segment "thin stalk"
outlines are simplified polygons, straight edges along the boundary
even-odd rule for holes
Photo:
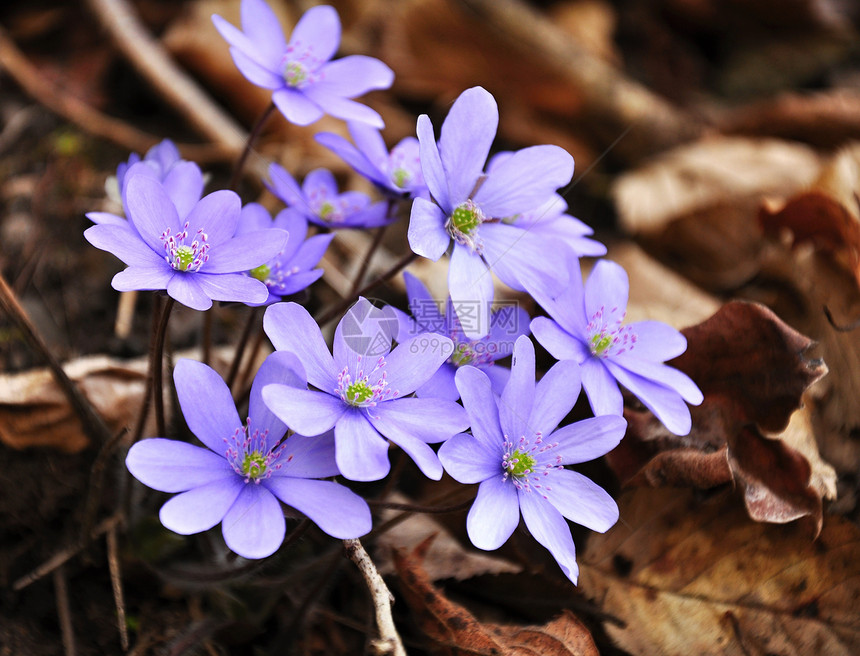
[[[252,129],[248,137],[243,150],[234,168],[228,185],[228,189],[235,191],[239,181],[246,162],[255,143],[262,131],[265,124],[274,112],[276,107],[273,101],[264,111]]]
[[[418,257],[417,253],[411,252],[395,264],[387,271],[368,283],[362,288],[348,297],[319,316],[316,321],[321,327],[341,315],[361,296],[365,295],[383,283],[389,280],[406,267]]]
[[[244,354],[247,344],[256,321],[257,313],[257,308],[252,307],[235,352],[226,381],[228,388],[232,389],[237,377],[242,358]]]
[[[381,244],[387,226],[380,226],[377,230],[365,256],[355,277],[350,292],[350,296],[354,295],[359,290],[361,283],[365,276],[369,268],[370,263],[375,253]]]
[[[166,426],[163,395],[163,358],[165,339],[170,314],[175,302],[169,296],[162,313],[161,320],[157,331],[154,351],[155,355],[151,362],[153,369],[153,381],[156,422],[156,431],[159,436],[166,436]]]

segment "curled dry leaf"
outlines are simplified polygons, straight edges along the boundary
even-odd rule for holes
[[[580,586],[598,602],[604,612],[620,619],[623,624],[606,624],[606,631],[619,647],[636,656],[740,655],[793,655],[825,654],[837,656],[860,653],[860,616],[855,612],[860,595],[860,528],[838,517],[828,516],[819,539],[813,543],[799,525],[778,526],[748,522],[727,490],[701,502],[692,492],[640,488],[626,492],[619,500],[622,521],[605,534],[592,536],[581,559]]]
[[[44,447],[56,448],[68,453],[76,453],[86,448],[89,442],[77,416],[49,370],[47,368],[11,374],[0,374],[0,441],[13,448]],[[134,424],[138,414],[145,386],[145,379],[148,363],[147,358],[122,360],[102,355],[81,357],[66,364],[64,370],[102,417],[109,429],[115,433]],[[214,351],[216,369],[226,371],[233,349],[218,348]],[[150,420],[145,429],[145,435],[153,435],[154,419],[150,412]],[[196,353],[182,352],[176,354],[176,358],[195,357]]]
[[[768,298],[769,304],[787,320],[820,343],[819,350],[830,366],[831,374],[814,387],[818,412],[814,418],[822,454],[842,473],[854,476],[860,464],[860,403],[860,341],[857,330],[839,331],[828,320],[822,308],[828,308],[837,326],[853,326],[860,317],[860,143],[840,151],[826,162],[819,177],[811,188],[788,199],[784,204],[770,203],[760,211],[759,219],[771,238],[763,255],[757,280],[746,292]]]
[[[688,350],[670,363],[691,377],[704,393],[704,403],[692,408],[693,428],[688,436],[671,435],[649,412],[630,409],[624,411],[629,423],[627,438],[608,458],[619,477],[633,484],[656,486],[686,486],[707,489],[733,480],[741,488],[750,517],[758,521],[782,523],[809,516],[819,531],[822,519],[822,497],[835,497],[835,472],[819,457],[812,429],[804,409],[799,410],[805,390],[828,372],[824,362],[806,356],[813,342],[781,321],[775,314],[762,305],[740,302],[727,303],[710,319],[682,331],[688,339]]]
[[[56,448],[69,453],[79,452],[88,446],[88,440],[74,411],[47,368],[19,373],[0,375],[0,439],[6,445],[19,449],[38,446]],[[71,380],[78,385],[111,430],[116,431],[132,423],[143,395],[147,363],[145,359],[128,362],[120,361],[104,356],[89,356],[73,361],[64,367]]]
[[[424,556],[432,541],[432,536],[409,552],[395,551],[394,561],[403,594],[421,630],[432,643],[432,653],[454,656],[478,655],[535,656],[598,656],[598,651],[587,628],[568,610],[545,625],[523,627],[482,623],[463,607],[448,600],[431,582],[423,567]]]

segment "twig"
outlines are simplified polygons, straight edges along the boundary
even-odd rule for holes
[[[241,151],[246,138],[245,132],[233,119],[217,106],[192,78],[179,68],[141,23],[134,11],[125,0],[88,0],[88,5],[114,40],[115,45],[128,59],[144,78],[204,136],[229,150],[235,155]]]
[[[372,597],[380,638],[371,643],[377,654],[390,654],[394,656],[406,656],[405,649],[394,624],[391,609],[393,596],[377,570],[374,564],[358,539],[348,539],[343,541],[347,555],[358,568],[364,578]]]
[[[16,46],[4,30],[0,27],[0,67],[11,76],[22,89],[39,103],[58,115],[75,124],[88,133],[115,143],[131,151],[143,152],[159,141],[160,137],[144,132],[124,122],[99,112],[74,96],[64,93],[60,87],[44,78],[39,71]],[[198,161],[210,161],[216,159],[223,159],[227,153],[222,146],[196,145],[182,144],[178,146],[185,156]]]
[[[585,103],[592,114],[599,117],[609,136],[630,125],[636,126],[631,136],[619,145],[619,152],[633,160],[693,139],[703,133],[704,125],[697,118],[683,111],[625,75],[621,71],[583,49],[567,34],[555,26],[539,12],[520,0],[459,0],[462,4],[473,12],[484,24],[497,29],[513,48],[537,57],[570,81],[584,97]]]
[[[108,530],[107,537],[108,561],[112,585],[112,589],[116,608],[118,626],[121,644],[124,652],[127,652],[129,648],[129,641],[124,600],[118,553],[118,546],[115,525]]]
[[[34,570],[13,583],[12,590],[19,591],[27,587],[34,582],[53,572],[79,553],[93,540],[100,536],[122,521],[122,513],[117,513],[99,523],[88,537],[88,541],[81,541],[60,551]]]
[[[54,583],[58,614],[65,656],[75,656],[76,652],[75,639],[68,596],[68,592],[66,578],[61,566],[54,571]]]
[[[388,270],[367,284],[360,290],[355,293],[351,294],[340,303],[320,315],[315,321],[322,326],[341,315],[345,311],[353,304],[354,304],[359,296],[363,296],[367,293],[388,280],[405,268],[419,256],[413,252],[411,252],[398,261]]]
[[[31,345],[46,361],[55,379],[79,418],[83,429],[94,445],[104,444],[110,440],[111,433],[90,402],[66,374],[59,362],[54,356],[5,279],[0,273],[0,307],[12,320]]]

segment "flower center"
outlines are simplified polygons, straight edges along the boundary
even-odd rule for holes
[[[246,453],[243,460],[241,469],[246,478],[254,480],[262,478],[265,474],[267,469],[267,464],[266,457],[258,451],[250,453]]]
[[[321,63],[319,59],[313,55],[313,48],[304,46],[300,41],[288,46],[287,51],[281,61],[281,72],[287,86],[297,89],[301,89],[317,81],[322,76],[316,72]]]
[[[452,354],[449,358],[449,362],[457,367],[468,365],[479,367],[487,366],[493,364],[491,349],[493,345],[482,340],[467,342],[459,342],[452,336],[455,342],[454,350]]]
[[[552,471],[563,469],[560,455],[554,456],[550,453],[559,443],[544,443],[542,433],[535,433],[534,441],[530,441],[522,435],[515,445],[505,434],[504,451],[502,459],[503,480],[510,480],[517,489],[524,492],[536,491],[546,498],[544,492],[552,490],[547,481]]]
[[[507,459],[507,471],[512,477],[521,478],[527,475],[533,471],[536,464],[536,459],[527,453],[523,453],[516,449]]]
[[[487,219],[479,207],[473,200],[467,200],[456,208],[446,222],[446,229],[449,235],[459,243],[466,245],[474,252],[478,252],[482,249],[478,235],[478,227]]]
[[[393,181],[397,187],[403,189],[410,182],[412,177],[411,173],[402,167],[397,167],[393,172]]]
[[[207,243],[208,237],[201,227],[190,243],[186,243],[189,238],[188,229],[189,225],[186,221],[182,231],[175,235],[171,234],[170,228],[165,229],[160,238],[165,251],[165,260],[175,270],[197,272],[209,258],[208,252],[211,245]]]
[[[271,268],[265,264],[257,267],[253,269],[249,272],[250,276],[260,281],[265,283],[269,278],[271,272]]]
[[[368,408],[376,406],[378,403],[386,400],[393,395],[397,395],[397,391],[389,390],[386,371],[381,371],[385,366],[385,361],[383,357],[379,357],[370,371],[365,373],[362,362],[362,356],[358,356],[357,370],[354,377],[350,373],[347,365],[337,377],[337,386],[334,391],[343,401],[353,407]]]
[[[372,398],[374,393],[373,389],[368,384],[366,380],[360,380],[353,383],[348,386],[345,393],[347,402],[355,406],[360,406]]]
[[[589,336],[589,350],[595,357],[606,358],[619,355],[623,353],[634,349],[638,340],[636,333],[628,326],[621,325],[626,313],[619,313],[617,308],[612,308],[607,317],[606,308],[602,307],[592,315],[585,331]]]
[[[283,69],[283,76],[287,85],[294,88],[300,88],[306,84],[308,80],[309,74],[307,67],[298,61],[287,61]]]
[[[318,212],[319,217],[324,221],[329,222],[338,222],[342,220],[342,216],[337,214],[337,209],[334,204],[326,200],[320,206]]]
[[[235,472],[244,478],[246,483],[253,482],[258,484],[271,476],[273,472],[279,470],[282,466],[281,457],[286,446],[279,438],[270,442],[268,430],[261,431],[252,429],[250,417],[244,426],[237,428],[232,436],[223,439],[226,445],[225,457]],[[292,456],[286,459],[288,463]]]

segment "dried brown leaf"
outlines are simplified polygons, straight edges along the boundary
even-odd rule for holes
[[[860,597],[860,528],[835,516],[828,517],[819,539],[812,542],[801,525],[776,526],[749,522],[727,492],[698,502],[692,493],[638,488],[623,495],[619,502],[622,520],[606,534],[592,536],[582,557],[580,586],[601,604],[603,611],[620,619],[624,625],[606,625],[607,634],[623,649],[638,656],[709,655],[850,655],[860,651],[860,615],[855,611]]]
[[[828,371],[823,362],[805,356],[813,341],[789,327],[764,306],[732,301],[706,321],[682,331],[688,339],[688,351],[671,363],[695,380],[705,396],[702,406],[692,408],[693,428],[689,436],[672,436],[650,413],[629,409],[625,413],[629,423],[627,437],[608,459],[620,477],[634,484],[657,486],[688,486],[705,490],[733,480],[741,489],[750,516],[757,521],[782,523],[809,516],[817,530],[821,526],[823,497],[834,497],[834,470],[819,458],[815,438],[804,411],[797,410],[808,387]]]
[[[57,448],[69,453],[75,453],[87,447],[88,441],[77,416],[48,369],[40,369],[21,373],[0,375],[0,439],[6,445],[19,449],[36,446]],[[112,431],[116,431],[132,422],[143,394],[147,361],[122,362],[103,356],[92,356],[79,359],[68,364],[65,369],[71,380],[78,385]]]
[[[513,656],[597,656],[598,652],[587,628],[571,613],[567,611],[544,626],[522,627],[481,623],[465,608],[448,600],[432,584],[423,567],[424,556],[432,541],[432,536],[409,553],[395,552],[394,560],[404,596],[424,634],[433,642],[434,652],[453,656],[480,655]]]
[[[780,196],[787,195],[811,183],[819,172],[819,157],[808,147],[775,140],[731,137],[719,137],[688,144],[669,152],[643,167],[620,177],[613,187],[612,192],[622,226],[632,234],[654,233],[663,229],[674,220],[716,205],[726,205],[747,197],[759,198],[764,194]]]

